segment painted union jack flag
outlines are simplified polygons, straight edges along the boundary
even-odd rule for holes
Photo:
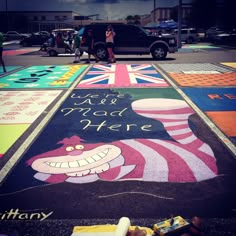
[[[77,87],[80,88],[90,88],[103,87],[101,88],[108,87],[165,87],[169,87],[168,83],[164,79],[156,70],[153,66],[148,64],[136,65],[129,65],[121,64],[113,65],[115,64],[107,65],[97,64],[92,67],[79,83]]]

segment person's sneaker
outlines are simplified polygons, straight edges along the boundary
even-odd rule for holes
[[[73,60],[73,63],[77,63],[79,62],[75,60],[74,62]]]
[[[87,64],[90,64],[90,61],[88,60],[84,62]]]

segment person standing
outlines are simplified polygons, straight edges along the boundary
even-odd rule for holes
[[[3,55],[3,46],[4,38],[2,33],[0,31],[0,63],[2,66],[4,74],[6,71],[5,65],[2,57]]]
[[[80,50],[81,42],[80,37],[77,31],[74,35],[75,35],[74,38],[74,42],[75,56],[73,64],[74,63],[79,63],[80,61]]]
[[[93,55],[97,63],[98,61],[99,63],[99,59],[96,55],[94,51],[94,38],[92,30],[93,29],[89,29],[87,33],[86,41],[88,45],[88,61],[87,59],[86,63],[90,63],[91,55]]]
[[[108,62],[111,63],[117,62],[116,61],[113,50],[114,46],[114,42],[115,32],[114,32],[112,27],[110,24],[107,28],[106,35],[106,45],[108,53],[109,58]]]

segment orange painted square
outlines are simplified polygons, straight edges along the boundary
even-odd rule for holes
[[[230,73],[210,74],[188,74],[176,73],[170,72],[169,75],[181,86],[199,86],[203,87],[214,86],[236,86],[236,73]]]
[[[236,111],[219,111],[215,112],[215,111],[213,112],[206,112],[207,114],[218,127],[227,135],[231,137],[232,137],[236,136]]]

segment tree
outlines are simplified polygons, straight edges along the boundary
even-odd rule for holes
[[[125,20],[128,22],[126,23],[132,23],[134,19],[132,15],[128,15]]]
[[[140,22],[140,18],[141,19],[139,15],[133,15],[135,16],[130,15],[126,17],[126,20],[128,24],[141,24]]]

